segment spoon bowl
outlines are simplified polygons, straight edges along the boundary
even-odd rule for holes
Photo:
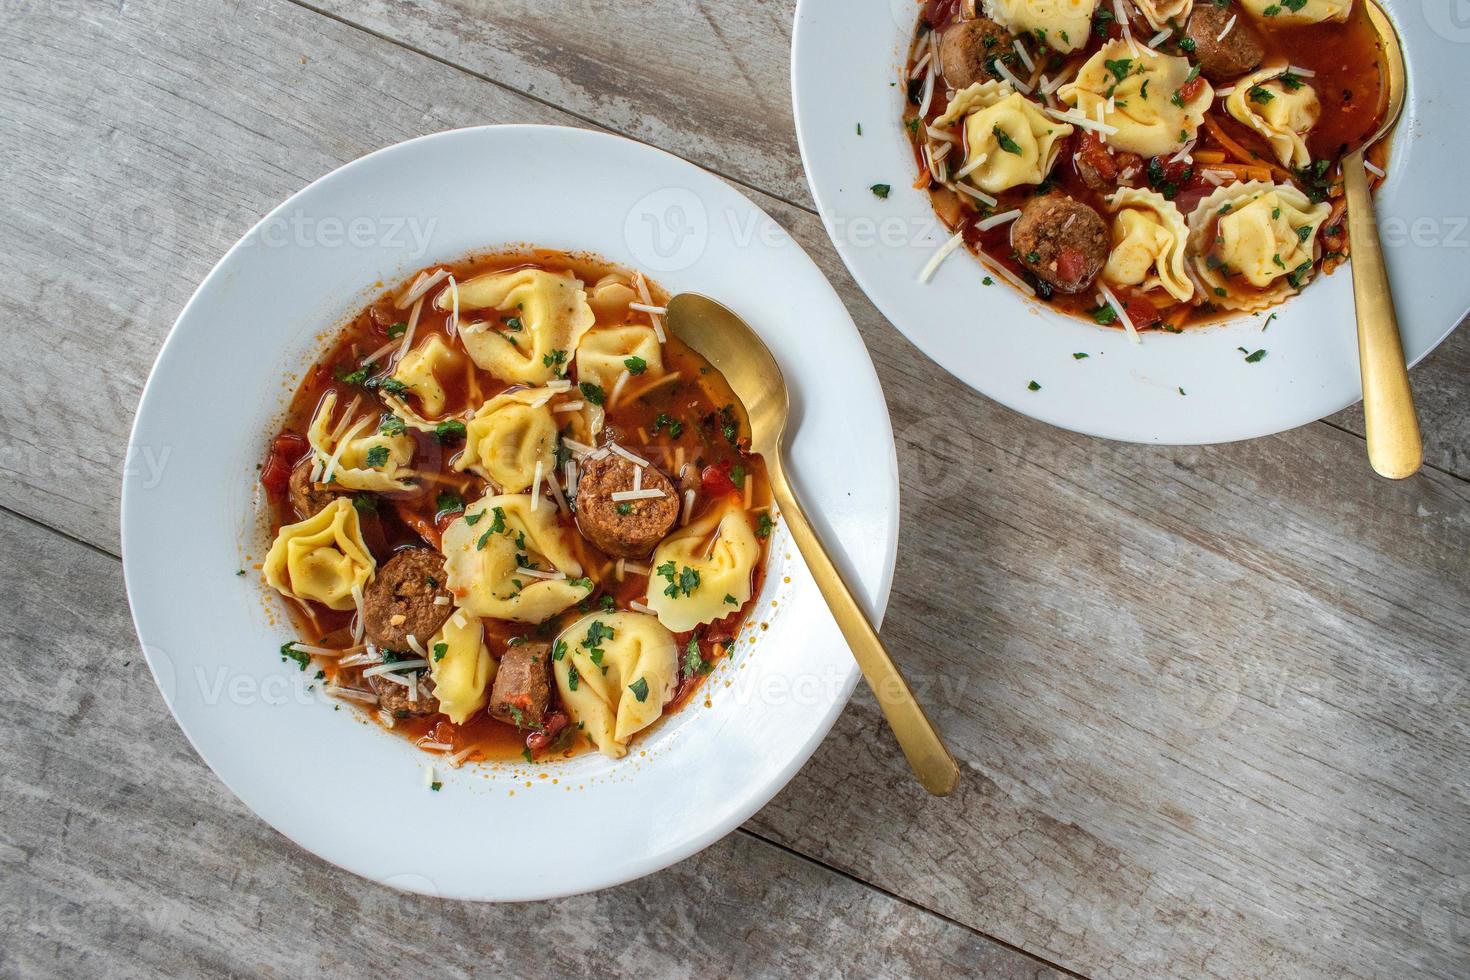
[[[724,377],[743,409],[752,450],[763,457],[776,505],[908,760],[926,790],[941,797],[952,792],[960,776],[957,765],[914,696],[804,512],[785,471],[784,440],[789,418],[789,395],[780,367],[763,341],[740,317],[716,301],[696,293],[675,295],[668,305],[667,325],[672,333],[708,360]]]

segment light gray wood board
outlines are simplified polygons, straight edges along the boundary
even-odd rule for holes
[[[1063,976],[1033,959],[742,831],[685,862],[627,886],[554,902],[500,907],[423,898],[366,882],[312,857],[256,819],[204,766],[170,718],[132,636],[117,560],[0,510],[0,588],[16,602],[0,633],[15,680],[0,693],[0,737],[8,747],[0,763],[0,788],[7,802],[0,819],[0,976],[98,977],[313,975],[674,976],[697,970],[712,977],[987,975],[1014,979]],[[364,817],[383,821],[386,835],[403,835],[386,813]],[[566,846],[548,827],[536,847]],[[510,845],[522,832],[487,827]]]
[[[1201,774],[1177,792],[1229,811],[1242,790],[1213,776],[1211,747],[1166,728],[1162,738],[1088,714],[1118,686],[1109,674],[1076,673],[1076,636],[1092,636],[1093,656],[1139,657],[1115,637],[1145,637],[1169,654],[1168,639],[1276,609],[1273,577],[1235,599],[1236,586],[1270,570],[1324,605],[1331,650],[1382,643],[1363,620],[1376,614],[1380,576],[1397,602],[1426,602],[1434,615],[1425,635],[1445,650],[1446,608],[1463,604],[1463,573],[1440,558],[1416,572],[1426,540],[1463,554],[1465,505],[1427,475],[1404,486],[1436,520],[1389,519],[1409,540],[1373,532],[1386,501],[1346,437],[1320,425],[1247,446],[1161,451],[1091,442],[1023,420],[958,387],[887,328],[841,274],[812,216],[765,201],[837,281],[876,357],[894,410],[907,483],[903,556],[888,632],[904,665],[918,675],[983,677],[992,688],[978,705],[957,694],[935,696],[937,710],[968,765],[1018,797],[990,796],[1014,828],[1037,824],[1036,851],[1069,855],[1074,828],[1083,827],[1103,858],[1018,866],[1005,851],[997,858],[1027,889],[998,890],[954,866],[918,881],[908,854],[889,843],[899,833],[953,862],[945,834],[995,818],[960,806],[939,829],[918,820],[895,758],[862,783],[862,771],[810,769],[783,799],[823,839],[810,846],[876,883],[898,882],[956,919],[1005,922],[995,934],[1033,949],[1063,949],[1065,965],[1120,974],[1149,971],[1139,961],[1183,964],[1218,946],[1224,963],[1249,962],[1260,920],[1298,888],[1290,874],[1258,879],[1208,823],[1196,847],[1216,861],[1223,885],[1196,892],[1209,928],[1176,936],[1158,896],[1137,890],[1136,917],[1165,935],[1111,928],[1117,897],[1136,879],[1180,889],[1175,833],[1160,841],[1132,828],[1152,826],[1154,785],[1172,764]],[[17,340],[38,352],[4,387],[6,431],[47,430],[33,440],[61,458],[38,468],[45,480],[7,473],[5,490],[28,514],[115,549],[115,473],[130,407],[167,321],[203,271],[252,218],[313,176],[373,147],[427,130],[500,119],[557,120],[556,114],[427,61],[270,6],[255,12],[197,6],[168,12],[137,4],[12,38],[22,64],[75,58],[62,81],[97,63],[108,83],[56,99],[21,76],[0,93],[7,114],[30,100],[40,134],[63,128],[76,137],[18,165],[30,197],[59,211],[98,215],[95,253],[86,233],[53,232],[38,218],[14,235],[32,264],[6,263],[0,288],[22,324]],[[1316,938],[1359,926],[1327,907],[1289,928],[1268,921],[1272,954],[1284,962],[1316,962]],[[1133,769],[1091,772],[1030,768],[1041,747],[1099,739]],[[871,845],[820,835],[833,799],[855,799],[891,830]],[[1400,929],[1381,955],[1393,963],[1421,954],[1442,967],[1465,931],[1426,928],[1418,938]],[[1229,633],[1200,670],[1236,671],[1276,652],[1269,633]],[[1119,701],[1118,712],[1187,720],[1192,691],[1179,684],[1152,686],[1143,703]],[[165,235],[119,240],[113,202],[131,196],[136,208],[165,215]],[[56,161],[91,137],[115,144],[82,162],[67,200],[56,189]],[[1011,631],[1042,652],[1008,674],[971,651],[1004,648]],[[1189,589],[1166,590],[1166,568],[1206,553],[1216,573],[1193,572]],[[1407,830],[1432,841],[1445,839],[1444,810],[1412,813]],[[1369,872],[1395,876],[1387,841],[1366,845]],[[1265,804],[1261,820],[1282,820],[1281,786],[1250,787]],[[418,108],[383,92],[381,79],[413,78]],[[1275,552],[1306,542],[1316,557],[1300,569]],[[1335,578],[1316,566],[1341,553],[1358,563]],[[1436,895],[1443,882],[1409,876],[1402,889]],[[6,226],[26,211],[1,187]],[[1007,731],[991,723],[1009,707],[1026,725]],[[1464,768],[1462,757],[1443,767],[1439,785],[1449,787]],[[1117,520],[1141,487],[1152,505]],[[1288,540],[1274,522],[1304,506],[1308,516],[1287,523]],[[1403,693],[1388,691],[1380,709],[1395,716]],[[208,156],[174,146],[185,139],[211,148]],[[1224,528],[1230,548],[1201,545]],[[75,445],[94,455],[73,473]],[[1321,955],[1349,959],[1361,951],[1353,945]],[[1255,906],[1240,896],[1253,887],[1266,894]],[[96,118],[133,121],[110,132]],[[1017,789],[1036,785],[1050,791],[1027,798]],[[36,51],[64,32],[68,44]],[[47,361],[59,346],[69,364]],[[1094,780],[1113,794],[1094,797]],[[1359,860],[1352,850],[1328,860]]]
[[[533,95],[595,124],[661,146],[735,180],[811,211],[813,202],[802,173],[789,94],[789,53],[795,0],[768,0],[739,4],[686,0],[617,3],[604,0],[500,0],[492,4],[469,0],[305,0],[306,5],[476,73],[505,88]],[[1470,480],[1470,414],[1465,393],[1470,374],[1470,338],[1463,329],[1416,369],[1413,375],[1428,463]],[[1359,407],[1332,417],[1332,422],[1361,436],[1364,431]],[[893,0],[895,16],[916,18],[918,4]],[[810,250],[828,252],[819,230],[816,236],[796,235]],[[833,263],[823,263],[832,278],[848,279]],[[854,120],[872,128],[888,124],[886,120]],[[845,292],[850,308],[869,304]],[[885,22],[874,30],[894,29]]]

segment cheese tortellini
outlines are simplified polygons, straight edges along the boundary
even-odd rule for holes
[[[1311,155],[1304,138],[1321,117],[1322,106],[1314,89],[1296,75],[1278,67],[1257,72],[1240,82],[1226,100],[1226,107],[1231,116],[1264,137],[1283,166],[1300,169],[1311,164]]]
[[[462,724],[488,702],[490,685],[495,677],[497,665],[484,642],[482,622],[458,610],[444,624],[427,645],[430,673],[435,685],[435,694],[441,711],[455,724]]]
[[[1351,14],[1354,0],[1305,0],[1304,4],[1291,0],[1285,3],[1280,0],[1239,0],[1242,6],[1266,26],[1288,26],[1319,23],[1327,21],[1345,22]]]
[[[995,194],[1023,185],[1036,185],[1045,181],[1074,127],[1047,117],[1037,105],[1015,91],[1008,82],[988,81],[972,85],[956,95],[945,113],[934,122],[937,127],[946,128],[963,119],[967,155],[962,169],[969,169],[966,179],[984,192]]]
[[[1187,275],[1185,263],[1188,228],[1176,205],[1155,192],[1141,189],[1123,188],[1107,199],[1112,211],[1112,249],[1102,275],[1108,282],[1149,290],[1161,287],[1179,302],[1188,302],[1194,297],[1195,285]]]
[[[531,488],[539,462],[543,475],[552,472],[555,466],[559,429],[550,404],[557,392],[548,389],[522,388],[504,392],[484,404],[466,426],[465,448],[453,463],[457,471],[469,470],[497,485],[506,493],[519,493]]]
[[[605,322],[626,316],[628,304],[637,301],[638,296],[628,276],[621,273],[609,273],[598,280],[588,291],[588,303],[597,318]]]
[[[1089,37],[1098,0],[985,0],[985,9],[989,17],[1016,33],[1036,33],[1045,38],[1047,44],[1056,51],[1067,53],[1074,51],[1085,45]]]
[[[1310,280],[1315,266],[1318,231],[1331,210],[1327,203],[1312,204],[1304,193],[1292,186],[1256,181],[1223,186],[1206,198],[1190,216],[1190,270],[1209,301],[1221,308],[1248,312],[1274,305],[1300,290]]]
[[[1110,146],[1148,158],[1175,152],[1195,138],[1215,95],[1209,83],[1199,79],[1187,58],[1160,54],[1140,45],[1138,57],[1124,40],[1110,41],[1085,63],[1074,81],[1058,89],[1057,98],[1081,111],[1088,119],[1099,120],[1117,130],[1106,138]],[[1192,97],[1184,98],[1185,85],[1197,88]]]
[[[416,489],[417,474],[409,468],[415,449],[414,439],[402,431],[392,434],[381,429],[381,419],[375,414],[365,415],[349,423],[346,412],[342,419],[335,421],[337,398],[335,391],[329,391],[322,399],[308,429],[308,440],[313,450],[315,466],[319,469],[319,481],[347,489],[377,492],[408,492]]]
[[[447,345],[438,334],[434,334],[426,341],[404,355],[394,370],[392,377],[406,386],[417,396],[424,411],[430,416],[439,416],[445,409],[446,393],[439,379],[440,375],[459,370],[461,366],[461,356]]]
[[[1176,24],[1182,25],[1187,22],[1194,6],[1194,0],[1132,0],[1153,30],[1160,31],[1172,27]],[[1205,3],[1213,0],[1204,0]]]
[[[556,273],[530,268],[478,276],[458,286],[460,310],[493,310],[500,314],[499,320],[460,324],[459,335],[474,362],[482,369],[503,380],[515,383],[540,385],[561,375],[584,335],[596,321],[581,282],[572,273]],[[452,302],[452,290],[443,290],[434,302],[441,309],[447,309]]]
[[[727,502],[664,540],[655,550],[651,563],[655,573],[649,578],[645,601],[665,627],[674,632],[685,632],[741,609],[752,594],[753,572],[760,557],[760,545],[751,527],[749,515],[730,497]]]
[[[335,612],[355,609],[354,588],[360,593],[375,574],[376,564],[363,539],[356,509],[348,499],[339,496],[317,514],[301,522],[281,527],[265,559],[263,573],[267,584],[287,597],[320,603]]]
[[[573,722],[578,724],[603,754],[616,759],[626,754],[628,739],[657,720],[678,687],[678,646],[672,634],[654,617],[634,612],[591,613],[568,626],[553,646],[552,662],[560,697]]]
[[[583,569],[572,550],[568,532],[559,524],[557,507],[543,496],[533,511],[530,496],[525,494],[488,495],[467,508],[466,512],[443,531],[441,546],[445,559],[446,583],[460,610],[470,615],[538,624],[587,597],[592,591],[591,581],[582,577]],[[523,569],[566,576],[552,579],[527,575]]]
[[[585,336],[577,351],[576,362],[579,381],[596,383],[610,396],[624,370],[651,379],[664,374],[661,345],[653,328],[645,325],[627,324],[620,326],[595,329]]]

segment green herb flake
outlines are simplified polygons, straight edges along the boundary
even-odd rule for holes
[[[879,183],[881,184],[875,184],[870,187],[871,192],[879,199],[887,199],[891,192],[891,185]]]
[[[435,430],[436,439],[442,444],[462,441],[466,436],[467,431],[465,423],[456,419],[448,419],[437,424]]]
[[[448,651],[448,645],[444,643],[438,643],[433,645],[432,651],[434,663],[441,662]]]
[[[1076,352],[1072,354],[1074,360],[1079,360],[1088,358],[1090,355],[1085,352]]]
[[[601,386],[591,382],[580,382],[579,388],[585,399],[593,405],[600,406],[604,404],[605,398],[605,393]]]
[[[1022,155],[1023,152],[1019,144],[997,125],[991,130],[1001,150],[1016,155]]]
[[[1027,386],[1028,390],[1035,392],[1041,390],[1042,386],[1035,381],[1031,380]]]
[[[301,671],[305,671],[311,662],[311,656],[305,652],[297,650],[294,641],[281,645],[280,652],[283,663],[288,660],[296,663]]]
[[[649,686],[645,677],[641,677],[627,688],[633,693],[637,700],[641,703],[646,702],[649,691]]]
[[[625,367],[631,375],[635,376],[643,374],[647,369],[647,361],[643,358],[635,355],[627,357],[624,361]]]

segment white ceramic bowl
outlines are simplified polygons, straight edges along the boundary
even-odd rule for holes
[[[138,633],[159,686],[189,740],[223,781],[260,816],[311,852],[365,877],[414,891],[466,899],[525,900],[565,895],[615,884],[659,869],[719,839],[767,802],[809,757],[845,703],[859,674],[785,530],[778,526],[765,591],[733,655],[706,682],[711,708],[700,698],[639,741],[624,761],[589,754],[564,762],[438,767],[441,793],[426,788],[427,755],[330,702],[275,651],[290,637],[275,596],[266,594],[254,568],[266,546],[256,467],[293,389],[334,328],[378,290],[426,264],[513,242],[592,252],[646,271],[672,291],[703,291],[739,311],[764,336],[786,373],[796,405],[792,466],[810,509],[840,543],[851,577],[875,618],[886,606],[897,544],[898,482],[890,422],[873,367],[847,312],[813,263],[773,220],[722,181],[672,156],[627,140],[580,130],[511,126],[445,132],[382,150],[326,176],[291,198],[232,248],[186,306],[157,360],[137,415],[123,494],[122,531],[126,582]]]
[[[1264,334],[1265,315],[1175,335],[1149,332],[1140,346],[1129,345],[1123,333],[1055,313],[1004,284],[982,285],[986,272],[976,258],[961,251],[950,257],[928,286],[916,277],[948,234],[938,225],[925,194],[910,187],[917,173],[900,119],[905,90],[896,84],[920,9],[914,0],[798,0],[791,63],[795,115],[805,170],[824,223],[853,276],[878,308],[919,348],[970,386],[1017,411],[1077,432],[1125,440],[1182,444],[1232,441],[1282,431],[1336,412],[1361,398],[1350,274],[1346,268],[1316,281],[1283,308]],[[1445,94],[1464,89],[1470,58],[1470,24],[1454,17],[1446,0],[1390,0],[1389,7],[1403,35],[1410,78],[1406,111],[1394,140],[1389,179],[1377,199],[1406,353],[1415,363],[1441,342],[1470,309],[1470,182],[1460,179],[1470,147],[1458,100]],[[881,182],[893,186],[888,200],[878,200],[868,188]],[[1246,363],[1241,347],[1268,352],[1258,363]]]

